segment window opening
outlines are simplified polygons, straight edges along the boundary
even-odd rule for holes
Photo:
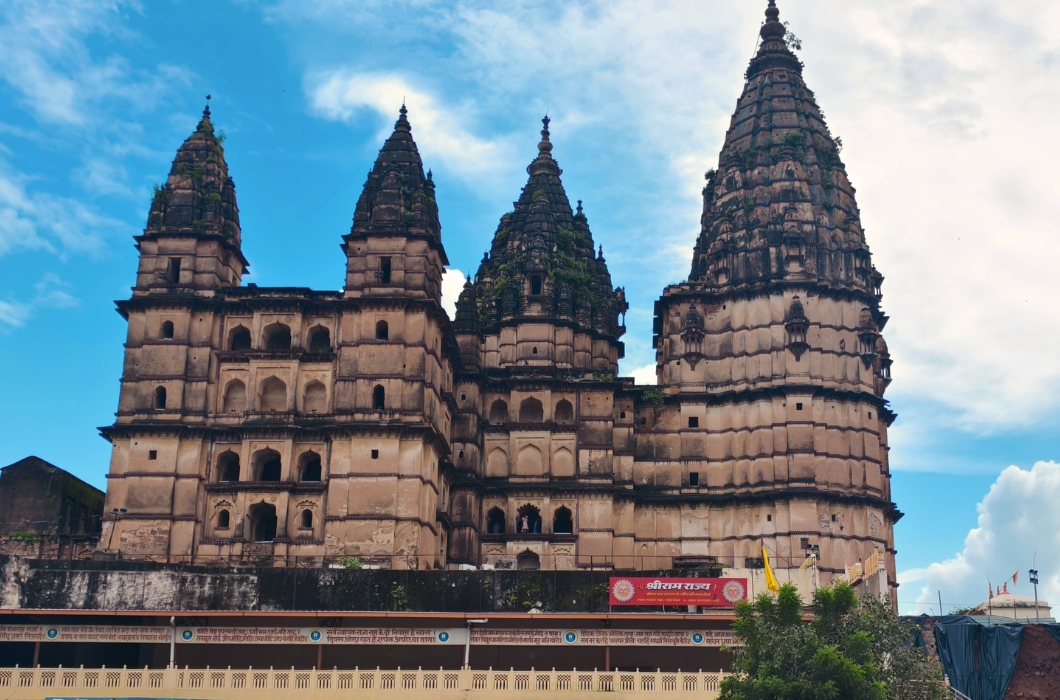
[[[377,385],[373,390],[373,408],[376,410],[383,410],[385,407],[385,388],[381,385]]]
[[[251,507],[250,515],[252,539],[256,542],[270,542],[275,539],[277,522],[275,505],[260,503]]]
[[[543,406],[539,400],[531,397],[523,400],[520,406],[520,412],[519,419],[520,423],[539,423],[543,421]]]
[[[772,520],[772,516],[773,515],[769,514],[767,516],[767,522],[771,522]]]
[[[236,413],[243,412],[246,407],[246,389],[244,383],[240,380],[233,380],[226,388],[224,397],[223,412],[228,413]]]
[[[173,339],[174,335],[174,325],[172,321],[167,320],[162,323],[160,329],[160,337],[163,339]]]
[[[542,281],[540,276],[534,275],[531,278],[531,295],[540,295],[542,292]]]
[[[508,407],[506,402],[500,399],[498,399],[492,403],[490,411],[490,424],[502,424],[508,422]]]
[[[561,399],[556,405],[554,416],[555,421],[562,424],[569,424],[574,422],[573,409],[571,402],[565,399]]]
[[[276,323],[267,327],[264,332],[265,338],[265,349],[271,351],[290,351],[292,341],[290,328],[286,324]]]
[[[157,387],[154,392],[155,410],[165,410],[167,399],[167,391],[165,387]]]
[[[148,455],[148,459],[151,460],[156,460],[157,458],[157,450],[149,450]]]
[[[275,450],[267,449],[259,453],[256,458],[257,468],[257,481],[279,481],[281,476],[281,462],[280,455]]]
[[[330,330],[322,326],[318,326],[310,331],[309,344],[309,350],[313,353],[322,353],[329,352],[331,348]]]
[[[219,481],[226,482],[239,482],[240,463],[239,456],[235,453],[231,451],[227,451],[218,457],[218,461]]]
[[[540,510],[533,505],[527,504],[518,509],[517,526],[519,534],[533,534],[541,532],[541,519]]]
[[[301,518],[301,523],[300,525],[302,529],[311,529],[313,526],[313,515],[311,510],[307,509],[302,511]]]
[[[505,517],[503,512],[500,508],[494,507],[489,512],[487,518],[487,532],[490,534],[503,534],[505,531]]]
[[[229,349],[233,351],[245,351],[251,349],[251,338],[249,330],[244,327],[240,326],[231,332],[230,338]]]
[[[181,259],[179,258],[169,258],[168,278],[169,282],[174,285],[179,284],[180,279]]]
[[[796,403],[796,410],[800,411],[803,410],[803,403],[799,402],[800,403]]]
[[[309,452],[303,459],[302,477],[301,480],[305,482],[317,482],[321,481],[322,475],[322,467],[321,458],[313,452]]]
[[[699,428],[699,417],[689,417],[688,422],[688,428]]]
[[[553,533],[558,534],[573,534],[573,520],[571,511],[566,507],[560,507],[555,511],[553,525]]]
[[[391,284],[392,269],[391,266],[392,265],[390,257],[380,257],[380,279],[383,284]]]
[[[217,524],[218,529],[228,529],[230,526],[230,514],[228,510],[221,510],[218,515]]]
[[[534,553],[527,550],[517,556],[517,568],[521,570],[540,570],[540,557],[535,553]]]
[[[374,459],[378,459],[379,455],[379,450],[377,449],[372,449],[371,452],[371,458]]]
[[[389,336],[388,325],[387,321],[383,320],[379,320],[376,325],[376,340],[388,340]]]
[[[689,484],[691,487],[695,487],[699,486],[699,472],[689,472]]]

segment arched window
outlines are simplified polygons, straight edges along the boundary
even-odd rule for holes
[[[533,505],[527,504],[519,508],[516,524],[516,529],[519,534],[532,534],[541,532],[541,519],[540,510]]]
[[[487,532],[490,534],[503,534],[505,531],[505,516],[503,511],[498,507],[494,507],[489,512],[487,518]]]
[[[553,534],[573,534],[573,521],[571,511],[565,507],[560,507],[554,512],[553,529]]]
[[[490,411],[490,424],[502,424],[508,422],[508,404],[499,398],[492,403]]]
[[[280,411],[286,411],[288,407],[287,398],[287,391],[286,384],[274,375],[264,380],[261,385],[260,408],[261,412]]]
[[[321,481],[322,475],[322,464],[320,456],[315,452],[311,451],[304,454],[301,459],[302,464],[301,469],[301,481],[310,482],[317,482]]]
[[[238,482],[240,477],[240,462],[239,455],[234,452],[229,450],[218,456],[216,463],[217,467],[218,481],[225,482]]]
[[[279,453],[271,449],[264,449],[255,454],[253,462],[254,468],[254,481],[279,481],[281,477],[282,465]]]
[[[266,327],[264,331],[264,345],[266,350],[273,351],[289,351],[291,348],[291,333],[290,329],[287,325],[280,323],[275,323]]]
[[[165,387],[159,386],[154,390],[154,406],[156,410],[165,410],[167,401],[167,391]]]
[[[322,326],[316,326],[310,330],[308,339],[309,341],[308,345],[310,353],[325,353],[331,350],[330,330],[326,327]]]
[[[572,404],[568,400],[564,399],[556,403],[554,418],[557,423],[566,424],[573,423],[574,419],[573,408]]]
[[[388,323],[384,320],[379,320],[376,325],[376,340],[389,340],[389,334]]]
[[[276,538],[277,521],[275,505],[259,503],[252,506],[249,511],[250,530],[252,541],[259,542],[271,542]]]
[[[323,414],[327,413],[327,404],[326,389],[323,383],[316,381],[312,381],[306,385],[304,391],[302,412],[306,414]]]
[[[167,320],[162,323],[160,327],[160,337],[163,339],[172,339],[174,336],[174,325],[172,321]]]
[[[230,526],[230,513],[227,509],[219,511],[217,518],[217,529],[228,529]]]
[[[313,525],[313,514],[311,510],[306,509],[301,512],[301,518],[300,527],[303,529],[312,529]]]
[[[528,398],[523,400],[520,406],[519,423],[539,423],[543,421],[543,407],[541,402],[535,398]]]
[[[232,351],[245,351],[251,349],[251,338],[250,331],[246,328],[242,326],[238,326],[230,332],[229,339],[229,349]]]
[[[526,550],[517,556],[517,568],[521,570],[540,570],[540,557],[535,553]]]
[[[542,292],[542,278],[538,275],[534,275],[530,277],[531,295],[540,295]]]
[[[385,407],[385,388],[381,385],[376,385],[373,390],[373,408],[376,410],[383,410]]]
[[[228,384],[225,390],[223,408],[223,412],[228,413],[243,413],[246,409],[246,389],[245,385],[241,380],[235,379]]]

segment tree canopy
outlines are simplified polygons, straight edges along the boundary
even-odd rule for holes
[[[912,645],[916,626],[902,623],[885,602],[871,596],[859,600],[848,583],[818,589],[814,596],[811,622],[803,621],[803,602],[793,584],[784,584],[777,595],[762,594],[753,602],[737,603],[734,630],[741,646],[734,648],[734,675],[722,680],[720,700],[932,700],[944,698],[942,667]]]

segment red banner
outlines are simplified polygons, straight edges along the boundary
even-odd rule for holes
[[[679,606],[690,605],[716,607],[732,607],[737,602],[747,597],[747,580],[730,578],[661,578],[611,577],[610,582],[610,605],[665,606]]]

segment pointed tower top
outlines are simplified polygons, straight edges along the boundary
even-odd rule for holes
[[[395,131],[400,131],[411,132],[411,126],[407,118],[408,111],[403,101],[399,111],[399,117],[395,124]]]
[[[209,93],[206,97],[206,104],[203,110],[201,119],[197,127],[197,132],[202,132],[213,133],[213,127],[211,121],[211,117],[210,102],[211,96]]]
[[[577,206],[576,213],[579,215],[583,215],[583,211],[582,200],[577,200]]]
[[[746,74],[747,80],[769,68],[786,68],[801,74],[802,65],[789,48],[785,40],[787,29],[779,19],[779,11],[774,0],[770,0],[765,13],[766,19],[760,30],[761,43],[756,55],[751,61]]]
[[[775,0],[769,0],[769,4],[765,13],[766,21],[760,30],[760,34],[764,41],[773,38],[783,38],[786,33],[786,29],[783,24],[779,22],[779,10],[776,5]]]
[[[542,119],[543,127],[541,134],[542,140],[538,143],[539,153],[550,153],[553,147],[550,140],[549,124],[551,120],[547,115]]]

